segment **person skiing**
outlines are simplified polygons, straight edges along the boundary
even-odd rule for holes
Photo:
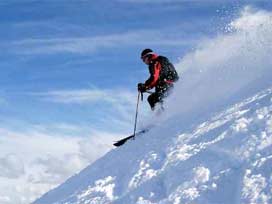
[[[138,83],[138,91],[142,93],[152,89],[155,88],[155,92],[149,95],[147,99],[151,108],[151,110],[154,110],[157,103],[163,103],[163,99],[169,95],[171,91],[174,86],[174,82],[176,82],[179,78],[178,74],[175,68],[171,62],[166,57],[157,55],[152,49],[146,48],[148,49],[144,49],[141,53],[141,58],[143,62],[147,65],[149,70],[150,76],[145,82],[146,83]]]

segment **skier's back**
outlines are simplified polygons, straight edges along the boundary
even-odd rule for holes
[[[155,92],[150,95],[147,99],[149,103],[152,110],[154,110],[157,103],[163,103],[163,99],[168,96],[174,86],[174,82],[176,82],[179,78],[178,74],[173,65],[166,57],[158,55],[148,48],[149,49],[144,49],[141,54],[141,58],[145,64],[147,64],[149,69],[150,77],[144,82],[146,83],[139,83],[138,86],[138,90],[143,93],[144,92],[151,89],[155,88]]]

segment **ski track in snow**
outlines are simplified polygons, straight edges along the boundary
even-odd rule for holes
[[[36,203],[73,204],[127,204],[131,203],[144,204],[161,204],[200,203],[219,204],[242,203],[272,203],[272,168],[272,89],[268,89],[240,103],[235,105],[200,124],[167,140],[167,127],[160,128],[161,135],[158,139],[155,128],[135,141],[130,141],[126,145],[116,149],[109,153],[103,158],[77,176],[73,177],[62,186],[48,193],[49,198],[61,196],[63,192],[68,195],[54,203],[46,196]],[[158,140],[164,141],[158,144]],[[76,186],[75,181],[79,182]],[[148,145],[146,140],[148,137]]]

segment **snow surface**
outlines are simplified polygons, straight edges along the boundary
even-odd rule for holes
[[[174,92],[167,102],[164,117],[157,117],[152,120],[157,125],[146,133],[118,148],[114,149],[60,186],[50,191],[33,203],[38,204],[178,204],[186,203],[191,204],[224,204],[249,203],[272,204],[272,57],[272,14],[266,11],[254,11],[251,7],[246,7],[238,18],[228,25],[227,32],[202,44],[197,50],[185,56],[177,66],[182,77]]]

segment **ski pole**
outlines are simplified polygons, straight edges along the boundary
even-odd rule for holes
[[[141,94],[139,90],[138,92],[137,103],[136,107],[136,111],[135,120],[134,127],[133,140],[135,137],[137,124],[138,110],[139,103],[140,95]]]

